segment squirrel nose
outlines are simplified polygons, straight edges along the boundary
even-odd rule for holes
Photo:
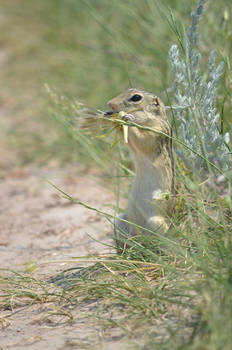
[[[108,104],[111,109],[115,112],[119,112],[117,105],[118,104],[113,103],[115,102],[110,101]]]

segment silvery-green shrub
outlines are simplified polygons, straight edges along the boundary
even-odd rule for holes
[[[210,161],[222,170],[228,170],[230,159],[230,154],[227,143],[229,143],[229,134],[222,135],[218,127],[218,123],[220,116],[216,108],[217,89],[219,79],[223,72],[223,61],[216,65],[216,51],[214,50],[210,53],[207,66],[204,69],[204,73],[200,72],[199,64],[201,59],[201,55],[197,50],[197,44],[199,40],[199,35],[197,31],[199,22],[205,10],[205,4],[207,0],[199,0],[196,11],[191,14],[192,19],[190,27],[185,39],[180,48],[176,45],[172,45],[169,53],[172,67],[173,77],[172,91],[173,91],[174,102],[172,108],[178,132],[176,136],[188,146],[203,156],[203,158],[192,152],[184,148],[178,148],[177,152],[192,170],[201,175],[206,175],[210,172],[216,170],[206,160]]]

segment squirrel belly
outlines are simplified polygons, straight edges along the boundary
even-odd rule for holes
[[[163,234],[166,233],[169,227],[168,220],[168,216],[172,210],[173,206],[172,189],[172,184],[170,180],[169,174],[164,167],[159,164],[153,163],[143,155],[136,154],[133,158],[134,159],[136,175],[131,190],[127,206],[125,212],[122,217],[122,219],[127,220],[129,223],[122,222],[119,217],[115,224],[115,231],[116,239],[123,245],[129,237],[144,234],[146,235],[151,234],[156,231]]]

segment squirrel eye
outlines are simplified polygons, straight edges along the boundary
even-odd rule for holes
[[[129,100],[130,101],[136,102],[141,100],[142,98],[142,96],[137,94],[133,95]]]

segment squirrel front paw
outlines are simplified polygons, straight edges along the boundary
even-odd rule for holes
[[[132,121],[136,118],[131,114],[123,114],[121,117],[122,120],[128,122]]]

